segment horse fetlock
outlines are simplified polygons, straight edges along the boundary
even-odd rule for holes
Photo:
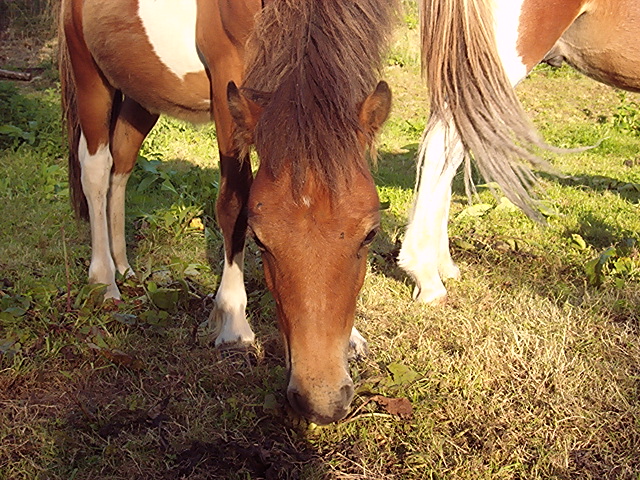
[[[435,306],[444,304],[446,302],[447,294],[446,289],[438,277],[438,281],[428,284],[417,282],[413,292],[413,299],[417,302]]]
[[[210,336],[215,338],[215,344],[216,348],[240,347],[253,344],[255,340],[255,335],[246,319],[244,307],[232,310],[224,310],[217,302],[209,317],[209,328],[212,330]]]
[[[111,298],[120,299],[120,293],[115,281],[115,267],[113,262],[100,262],[93,260],[89,269],[89,284],[103,284],[108,285],[104,295],[105,299]]]
[[[459,268],[456,264],[451,258],[449,258],[439,264],[438,269],[440,276],[443,280],[451,279],[456,280],[460,279],[461,273]]]
[[[369,351],[368,344],[366,340],[355,327],[353,327],[350,339],[347,357],[349,361],[361,361],[368,355]]]
[[[413,278],[416,283],[413,293],[413,299],[418,302],[433,305],[437,305],[442,304],[446,300],[447,292],[441,278],[458,278],[455,276],[460,274],[457,266],[452,262],[448,265],[449,269],[445,272],[440,269],[443,265],[437,266],[431,262],[416,262],[413,257],[401,253],[398,260],[399,266]]]

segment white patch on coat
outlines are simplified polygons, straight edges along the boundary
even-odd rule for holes
[[[189,73],[200,72],[204,70],[203,65],[197,53],[195,35],[196,28],[197,8],[196,0],[138,0],[138,14],[150,42],[155,52],[163,64],[178,77],[182,78]]]
[[[512,85],[515,85],[525,78],[528,73],[527,68],[522,57],[517,50],[517,44],[519,36],[519,27],[522,8],[524,0],[494,0],[494,10],[493,10],[495,34],[497,51],[506,73]]]
[[[368,347],[366,339],[362,336],[354,325],[350,336],[348,358],[350,360],[362,360],[367,356],[368,352]]]
[[[309,196],[305,195],[303,195],[301,199],[301,201],[304,206],[308,208],[311,206],[311,200]]]

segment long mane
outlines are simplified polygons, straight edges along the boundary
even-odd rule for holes
[[[300,185],[308,170],[312,169],[329,187],[335,186],[353,166],[344,163],[345,158],[358,158],[362,168],[367,165],[358,138],[358,106],[373,90],[378,79],[384,53],[396,18],[397,0],[273,0],[267,4],[256,19],[256,27],[248,43],[245,76],[243,86],[244,92],[265,107],[254,133],[255,147],[273,175],[277,175],[284,165],[291,165],[294,185]]]

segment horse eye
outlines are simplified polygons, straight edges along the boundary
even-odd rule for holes
[[[263,242],[259,239],[257,235],[254,234],[253,237],[255,243],[258,248],[262,251],[266,251],[266,247]]]
[[[370,245],[373,241],[379,230],[379,227],[376,227],[369,232],[362,243],[362,246],[366,246]]]

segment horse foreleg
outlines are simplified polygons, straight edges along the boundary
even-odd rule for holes
[[[125,228],[125,201],[126,185],[136,161],[138,153],[144,139],[158,119],[158,115],[152,114],[130,98],[125,98],[118,113],[112,137],[111,146],[114,163],[113,171],[110,176],[110,185],[108,197],[108,205],[110,248],[115,267],[120,274],[129,276],[133,275],[126,253]]]
[[[414,205],[410,216],[409,223],[398,259],[400,265],[416,282],[414,297],[417,301],[432,304],[442,303],[445,299],[447,292],[442,280],[459,277],[459,270],[450,256],[447,230],[452,180],[463,158],[462,146],[453,128],[447,128],[443,123],[437,123],[424,135],[419,156],[418,186]]]
[[[252,177],[249,159],[240,160],[236,157],[221,155],[221,176],[220,189],[216,206],[218,221],[223,232],[225,256],[222,278],[216,296],[216,303],[210,317],[210,324],[218,334],[215,343],[216,347],[228,345],[253,343],[255,336],[246,318],[247,297],[245,288],[243,271],[244,263],[244,245],[247,226],[246,205]]]
[[[220,155],[220,184],[216,206],[216,216],[223,235],[225,257],[222,278],[216,296],[215,307],[209,318],[210,327],[218,333],[215,342],[216,347],[228,345],[240,345],[253,343],[255,336],[246,318],[247,296],[244,283],[244,250],[247,227],[247,206],[249,193],[253,178],[250,159],[240,154],[235,144],[233,132],[234,127],[228,105],[227,88],[229,81],[239,82],[243,64],[240,54],[231,43],[226,49],[226,57],[220,58],[203,52],[204,58],[217,59],[206,62],[213,69],[212,78],[213,112],[215,121]]]

